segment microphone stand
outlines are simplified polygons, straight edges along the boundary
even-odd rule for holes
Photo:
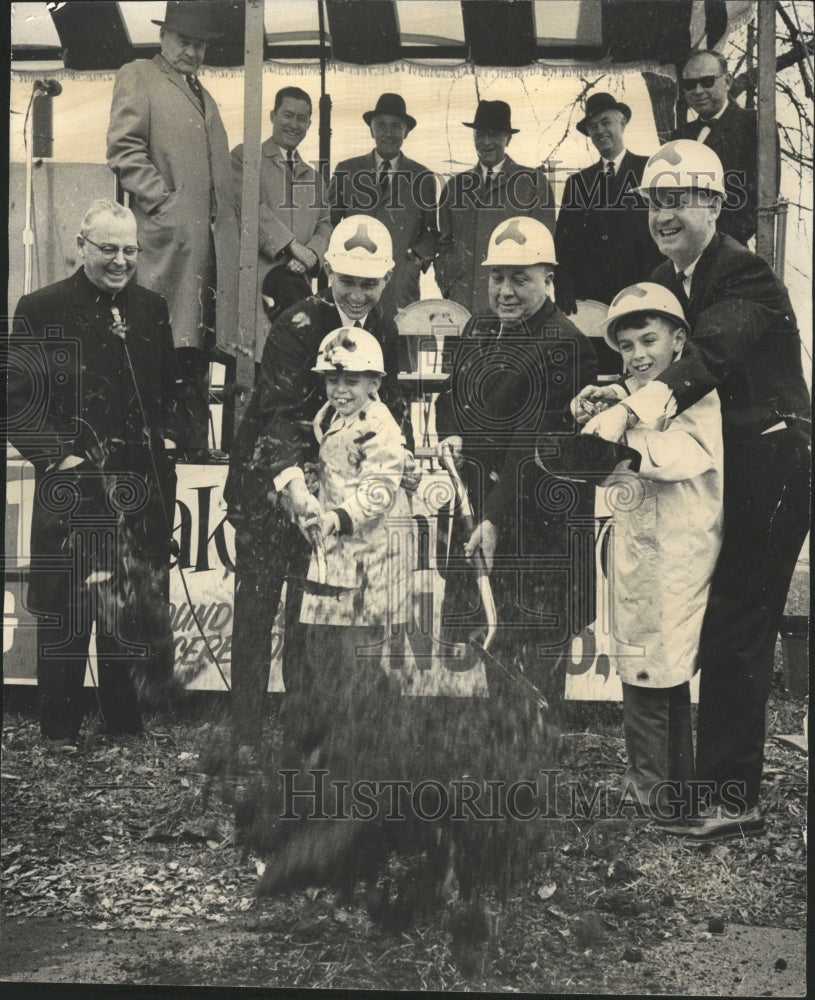
[[[32,224],[33,180],[33,102],[35,98],[41,91],[40,84],[36,82],[33,89],[24,127],[24,141],[26,153],[25,212],[24,227],[22,237],[24,253],[24,294],[28,295],[31,291],[32,281],[34,234]]]

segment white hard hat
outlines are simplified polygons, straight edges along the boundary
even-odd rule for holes
[[[604,337],[611,348],[621,353],[614,334],[616,323],[624,317],[637,313],[657,313],[674,320],[689,334],[690,330],[680,302],[670,290],[660,284],[649,282],[642,282],[626,287],[616,295],[610,306],[606,320],[602,325]]]
[[[324,337],[320,345],[313,371],[317,372],[344,371],[356,373],[366,372],[384,375],[385,371],[381,346],[373,335],[360,328],[342,327],[334,330]]]
[[[501,266],[526,266],[543,263],[557,265],[553,238],[548,228],[541,222],[525,216],[516,216],[503,221],[493,230],[489,242],[487,256],[481,265],[486,267]]]
[[[375,278],[383,278],[394,266],[391,237],[386,227],[378,220],[370,216],[359,214],[342,219],[332,233],[325,259],[337,273],[360,277]]]
[[[645,195],[651,190],[686,189],[702,190],[724,195],[724,169],[718,156],[709,146],[694,140],[680,139],[666,143],[647,160],[638,193]]]

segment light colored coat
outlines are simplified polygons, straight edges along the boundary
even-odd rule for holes
[[[402,433],[386,406],[376,398],[348,419],[335,414],[325,432],[322,428],[331,404],[324,405],[314,420],[315,433],[320,444],[319,499],[324,511],[340,509],[354,527],[351,534],[331,535],[326,541],[326,582],[356,589],[338,598],[304,594],[300,620],[308,623],[359,626],[400,624],[409,621],[411,592],[410,580],[413,558],[413,523],[408,497],[400,487],[406,453]],[[312,558],[308,578],[317,579],[316,557]]]
[[[701,630],[711,579],[721,545],[722,531],[723,449],[719,397],[714,390],[672,420],[661,418],[658,425],[633,428],[627,435],[627,444],[642,454],[640,473],[616,475],[608,484],[607,496],[613,509],[612,548],[609,575],[612,598],[612,655],[621,680],[627,684],[655,688],[671,687],[690,680],[695,671]]]
[[[228,140],[218,109],[211,95],[203,87],[204,113],[182,74],[174,70],[160,54],[149,60],[137,60],[122,66],[116,75],[107,140],[107,161],[131,196],[130,206],[136,216],[140,243],[144,249],[140,257],[137,278],[140,284],[163,295],[168,302],[175,346],[201,348],[207,344],[202,324],[204,299],[201,289],[215,282],[217,264],[216,346],[234,355],[237,339],[237,300],[239,240]]]
[[[286,160],[276,142],[270,137],[262,144],[260,170],[259,239],[257,273],[257,299],[255,341],[255,360],[260,362],[269,327],[269,322],[264,309],[261,293],[263,280],[270,269],[276,265],[284,266],[290,258],[282,252],[294,239],[316,254],[321,269],[332,230],[326,196],[320,175],[297,154],[294,163],[291,195],[287,198]],[[239,216],[243,173],[243,143],[232,151],[231,158],[236,194],[236,207]]]

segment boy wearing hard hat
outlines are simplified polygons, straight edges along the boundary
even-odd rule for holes
[[[612,610],[611,652],[623,686],[623,719],[628,761],[622,803],[664,822],[679,818],[688,780],[694,777],[689,683],[696,669],[700,634],[712,576],[722,539],[722,432],[718,393],[711,391],[673,420],[661,417],[650,423],[639,422],[626,432],[625,443],[642,455],[639,472],[618,474],[610,481],[607,493],[613,509],[612,545],[609,569]],[[604,333],[608,345],[623,356],[625,386],[631,393],[645,386],[682,355],[689,329],[677,297],[661,285],[644,282],[624,288],[611,303]]]
[[[672,290],[683,304],[690,329],[689,345],[682,358],[625,400],[629,410],[617,404],[592,417],[584,429],[616,442],[632,420],[679,414],[717,387],[721,400],[725,464],[724,533],[700,645],[700,688],[695,775],[712,789],[711,803],[694,821],[675,831],[697,842],[762,834],[765,821],[759,803],[766,729],[766,705],[772,683],[774,651],[792,575],[810,524],[810,400],[803,374],[798,326],[786,287],[767,262],[716,229],[725,189],[721,160],[707,144],[678,139],[663,146],[648,160],[640,189],[649,205],[649,229],[659,249],[669,259],[653,272],[653,280]],[[616,403],[622,390],[618,385],[585,389],[580,397]]]
[[[230,520],[236,527],[236,572],[232,653],[233,721],[237,745],[259,746],[271,658],[271,631],[285,576],[305,573],[309,549],[292,519],[320,514],[319,504],[305,483],[305,464],[316,459],[316,445],[310,424],[325,401],[323,380],[312,371],[318,348],[326,335],[339,327],[362,327],[380,344],[384,361],[382,396],[403,429],[408,445],[412,447],[408,408],[396,381],[398,366],[398,332],[392,320],[384,318],[378,304],[393,269],[391,238],[385,226],[369,216],[359,215],[342,220],[332,233],[325,259],[332,287],[289,308],[272,325],[264,349],[259,377],[230,455],[230,468],[224,494]],[[284,683],[288,691],[297,682],[298,630],[299,602],[287,600],[287,634],[283,663]]]
[[[313,432],[319,444],[319,503],[322,513],[305,524],[318,528],[318,547],[312,554],[308,576],[343,592],[311,592],[306,584],[299,620],[304,623],[310,689],[301,691],[303,703],[288,710],[304,723],[299,742],[306,753],[314,751],[331,729],[332,720],[338,716],[346,721],[376,691],[380,712],[387,708],[381,698],[389,688],[382,676],[390,627],[407,623],[410,613],[413,520],[407,495],[401,487],[406,453],[401,429],[377,394],[385,373],[381,346],[370,333],[349,326],[330,332],[321,343],[313,369],[323,379],[327,401],[313,420]],[[360,735],[370,743],[375,737],[369,733]]]

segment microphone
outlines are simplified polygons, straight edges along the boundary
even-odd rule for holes
[[[37,96],[55,97],[60,95],[63,89],[61,83],[53,79],[47,79],[45,80],[36,80],[34,86],[35,91],[38,91]]]

